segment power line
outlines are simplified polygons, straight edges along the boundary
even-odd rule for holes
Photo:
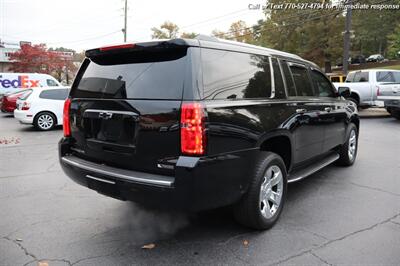
[[[245,8],[247,9],[243,9],[232,12],[222,15],[211,18],[201,21],[188,25],[179,28],[182,29],[189,28],[193,26],[204,24],[208,22],[210,22],[222,18],[233,15],[234,14],[241,13],[245,11],[249,11],[249,9]]]
[[[94,36],[89,38],[78,40],[69,41],[63,42],[51,42],[45,44],[57,44],[72,43],[76,43],[88,41],[105,37],[112,35],[116,33],[120,33],[120,30],[112,32],[102,35]]]
[[[310,15],[317,12],[321,12],[321,10],[316,10],[315,12],[311,12],[308,14],[301,14],[294,16],[289,17],[284,19],[300,17],[303,16],[308,15],[308,18],[304,20],[297,21],[292,23],[281,25],[277,25],[278,29],[280,27],[285,27],[297,25],[310,21],[317,20],[321,18],[332,16],[335,16],[339,14],[345,12],[342,10],[340,10],[336,12],[328,14],[310,18],[309,15]],[[237,36],[234,36],[226,39],[230,40],[233,39],[261,33],[266,31],[270,29],[261,29],[259,30],[253,31],[248,33]],[[241,31],[253,29],[253,26],[249,27],[248,27],[237,30],[225,32],[222,32],[222,34],[227,35]],[[384,0],[377,2],[369,4],[371,5],[375,5],[380,4],[391,1],[393,0]],[[347,0],[344,4],[348,4],[351,0]],[[354,1],[353,5],[360,1],[361,0],[356,0],[358,1]]]

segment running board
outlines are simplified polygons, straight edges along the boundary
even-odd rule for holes
[[[334,153],[330,155],[315,163],[288,176],[288,183],[292,183],[303,179],[327,166],[335,161],[340,157],[338,153]]]

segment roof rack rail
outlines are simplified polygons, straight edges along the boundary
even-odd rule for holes
[[[202,34],[198,34],[194,39],[207,41],[211,41],[218,42],[219,40],[219,39],[213,36],[204,35]]]

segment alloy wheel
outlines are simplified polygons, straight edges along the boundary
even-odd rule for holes
[[[276,213],[280,206],[283,192],[283,176],[282,171],[279,166],[275,165],[271,165],[266,171],[264,175],[263,181],[260,188],[260,209],[261,213],[264,217],[268,219],[272,217]]]

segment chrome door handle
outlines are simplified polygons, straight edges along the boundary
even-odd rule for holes
[[[305,109],[296,109],[296,113],[304,113],[308,111]]]
[[[332,108],[331,107],[327,107],[323,109],[327,112],[331,112],[332,110]]]

